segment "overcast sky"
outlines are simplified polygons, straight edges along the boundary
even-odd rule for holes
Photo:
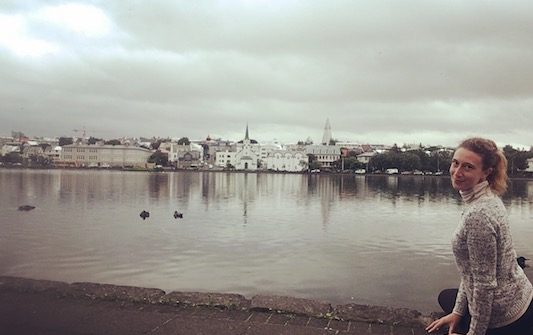
[[[172,0],[37,1],[1,0],[0,8],[0,135],[10,135],[12,129],[36,136],[74,136],[74,129],[86,129],[87,135],[106,138],[126,136],[205,138],[208,134],[230,140],[242,140],[248,122],[251,137],[261,141],[294,142],[308,138],[321,142],[326,117],[330,120],[334,138],[345,141],[392,144],[414,143],[454,145],[467,136],[478,135],[493,138],[500,145],[533,146],[533,1],[422,0],[418,1],[254,0]]]

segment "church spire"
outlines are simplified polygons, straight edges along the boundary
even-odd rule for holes
[[[324,131],[322,142],[323,145],[329,145],[330,142],[332,138],[331,128],[329,120],[329,118],[327,118],[325,126]]]
[[[249,135],[248,126],[248,122],[246,126],[245,140],[249,140]]]

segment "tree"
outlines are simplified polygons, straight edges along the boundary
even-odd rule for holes
[[[177,143],[179,144],[177,145],[189,145],[190,143],[190,139],[189,141],[188,137],[183,137],[179,139]]]
[[[59,140],[59,146],[64,146],[73,144],[73,140],[72,137],[60,137]]]
[[[168,155],[158,150],[155,152],[149,157],[148,162],[151,163],[155,163],[156,165],[167,166],[168,164]]]
[[[88,144],[90,145],[94,145],[98,142],[103,140],[102,139],[96,138],[92,136],[88,139]]]
[[[113,145],[113,146],[117,145],[121,145],[121,141],[117,139],[111,139],[113,140],[105,141],[104,144],[107,145]]]
[[[3,161],[6,163],[14,164],[23,162],[23,158],[21,154],[18,152],[9,152],[3,157]]]
[[[514,175],[518,171],[527,169],[528,166],[527,159],[531,157],[531,153],[513,148],[510,144],[503,147],[503,152],[508,162],[507,171],[508,175]]]
[[[320,169],[321,167],[321,163],[315,160],[316,161],[309,162],[309,170],[313,170]]]
[[[39,155],[30,155],[29,160],[29,165],[32,167],[48,168],[52,166],[53,164],[52,160],[48,157]]]

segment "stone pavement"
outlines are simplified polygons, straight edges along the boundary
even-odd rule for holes
[[[239,295],[233,294],[173,292],[168,294],[160,290],[92,283],[66,283],[7,277],[0,277],[0,334],[56,335],[63,334],[155,334],[159,335],[194,334],[247,334],[251,335],[300,334],[350,334],[411,335],[426,334],[423,328],[430,318],[412,310],[351,304],[333,307],[326,303],[303,299],[269,296],[257,296],[249,300]]]

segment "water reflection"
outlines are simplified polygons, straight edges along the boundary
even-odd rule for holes
[[[335,303],[358,302],[434,310],[434,294],[442,287],[456,285],[457,277],[449,243],[461,212],[461,201],[446,177],[263,174],[186,172],[181,173],[148,173],[109,171],[48,171],[0,170],[0,214],[0,274],[69,281],[96,281],[171,289],[234,292],[250,295],[260,293],[284,294],[329,300]],[[533,257],[532,239],[533,181],[513,180],[509,194],[503,198],[510,212],[515,244],[520,253]],[[21,214],[15,208],[23,204],[37,205],[36,211]],[[138,215],[143,208],[151,212],[150,218],[141,221]],[[171,214],[176,210],[184,213],[184,220],[175,220]],[[421,273],[420,268],[432,269]]]

